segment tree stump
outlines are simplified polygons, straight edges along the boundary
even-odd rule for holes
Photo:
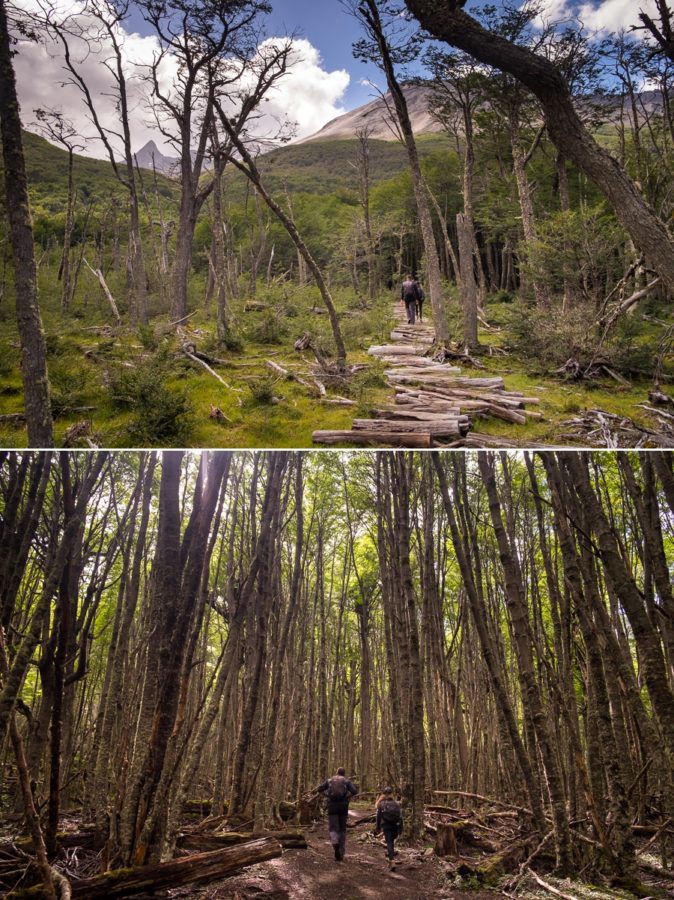
[[[440,823],[437,827],[436,841],[434,848],[436,855],[441,857],[452,856],[456,856],[458,853],[456,833],[452,823]]]

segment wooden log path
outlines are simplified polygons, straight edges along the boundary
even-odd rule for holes
[[[390,365],[384,375],[395,392],[394,405],[371,410],[370,417],[353,420],[351,431],[317,431],[313,433],[313,442],[327,445],[349,443],[367,446],[375,445],[424,449],[439,446],[452,447],[517,446],[506,439],[473,431],[476,418],[491,416],[517,424],[525,424],[529,418],[541,419],[542,415],[525,407],[541,403],[538,397],[528,397],[518,391],[507,391],[502,377],[471,377],[456,366],[435,360],[427,356],[435,340],[434,327],[425,323],[407,324],[405,311],[396,303],[394,314],[397,322],[390,336],[391,344],[370,347],[368,353]]]

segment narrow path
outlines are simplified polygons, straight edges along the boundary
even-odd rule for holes
[[[482,377],[463,374],[461,368],[432,358],[428,355],[434,343],[435,335],[433,327],[425,322],[408,325],[405,310],[396,302],[393,312],[396,324],[390,336],[391,344],[370,346],[368,353],[388,364],[385,377],[395,392],[394,405],[371,410],[371,419],[354,419],[351,431],[318,431],[313,433],[313,442],[325,444],[350,443],[426,449],[436,446],[508,446],[508,440],[474,432],[475,420],[481,417],[493,416],[512,423],[523,424],[531,417],[540,418],[540,414],[526,409],[526,405],[536,405],[541,401],[536,397],[526,397],[521,392],[507,391],[502,376]]]
[[[482,891],[461,892],[452,890],[448,885],[446,876],[438,859],[434,855],[417,850],[400,849],[396,871],[388,872],[383,843],[371,836],[372,825],[349,829],[346,858],[342,863],[335,862],[324,822],[306,831],[308,846],[307,850],[288,850],[279,858],[250,868],[239,876],[209,886],[207,896],[219,900],[335,900],[380,900],[384,898],[412,900],[489,900],[490,895]],[[177,891],[173,896],[182,896]]]

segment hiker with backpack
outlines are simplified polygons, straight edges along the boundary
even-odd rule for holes
[[[415,324],[417,303],[418,303],[421,290],[417,281],[412,275],[408,275],[403,282],[401,286],[401,301],[404,302],[408,319],[408,324]]]
[[[358,793],[357,787],[345,777],[345,769],[341,767],[337,769],[336,774],[319,785],[316,791],[325,794],[327,801],[328,827],[330,840],[333,847],[336,861],[343,861],[345,854],[347,821],[350,798]]]
[[[395,851],[394,846],[396,838],[403,832],[403,820],[401,806],[395,799],[391,787],[385,787],[377,801],[376,810],[376,823],[374,833],[376,835],[383,831],[386,843],[388,864],[389,870],[393,870],[395,866]]]
[[[422,312],[423,310],[423,303],[425,299],[425,292],[421,286],[417,281],[418,291],[418,296],[416,308],[417,316],[420,323],[423,318]]]

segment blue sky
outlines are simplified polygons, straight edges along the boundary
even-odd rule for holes
[[[372,99],[372,89],[360,84],[361,80],[369,78],[378,82],[382,80],[375,67],[364,65],[353,58],[351,46],[361,35],[359,25],[353,17],[347,13],[339,0],[270,0],[273,9],[271,14],[265,18],[265,30],[269,36],[280,36],[297,32],[299,37],[304,37],[320,51],[323,61],[323,68],[327,70],[343,69],[349,72],[351,79],[342,104],[348,109],[352,109]],[[147,34],[150,30],[136,11],[130,18],[131,26],[141,34]]]
[[[279,37],[294,34],[299,38],[295,58],[287,77],[280,82],[265,108],[269,122],[289,121],[295,123],[295,136],[300,139],[313,133],[344,110],[351,110],[370,101],[376,94],[368,80],[384,88],[384,76],[375,66],[363,64],[353,58],[352,44],[362,36],[361,27],[338,0],[270,0],[272,9],[263,26],[268,37]],[[30,122],[34,109],[52,106],[55,102],[54,85],[59,85],[58,106],[83,134],[89,136],[91,129],[81,97],[76,88],[64,83],[63,50],[58,40],[39,44],[22,40],[15,61],[20,99],[26,122]],[[154,119],[148,114],[145,75],[157,48],[150,29],[132,4],[123,47],[129,71],[136,73],[128,82],[133,90],[131,123],[134,146],[139,149],[149,140],[155,140],[163,150]],[[637,20],[639,9],[654,11],[655,0],[552,0],[541,0],[549,17],[556,18],[580,14],[589,31],[602,34],[621,26],[627,28]],[[80,71],[99,103],[99,117],[103,115],[105,127],[115,130],[118,126],[117,111],[109,99],[112,89],[110,73],[103,63],[109,50],[102,45],[97,53],[82,53],[78,60]],[[100,142],[92,141],[86,151],[92,155],[106,155]],[[466,5],[469,11],[478,9],[488,0],[472,0]],[[81,0],[59,0],[67,10],[69,2],[77,10]],[[82,28],[87,28],[87,12],[77,12],[82,18]],[[28,9],[38,0],[17,0]],[[491,0],[498,5],[503,0]]]
[[[272,12],[266,19],[266,30],[269,35],[278,36],[296,32],[320,51],[323,61],[323,68],[327,70],[344,69],[350,74],[350,84],[343,98],[343,105],[349,110],[373,99],[373,89],[360,83],[365,79],[370,79],[381,85],[384,78],[374,66],[366,65],[353,58],[351,46],[362,34],[359,24],[345,9],[339,0],[270,0]],[[563,17],[580,13],[591,29],[602,30],[614,24],[626,25],[636,21],[638,10],[654,7],[652,0],[547,0],[541,0],[549,15]],[[475,11],[488,2],[500,7],[502,0],[468,0],[467,11]],[[132,23],[141,33],[147,33],[147,26],[135,15]]]

